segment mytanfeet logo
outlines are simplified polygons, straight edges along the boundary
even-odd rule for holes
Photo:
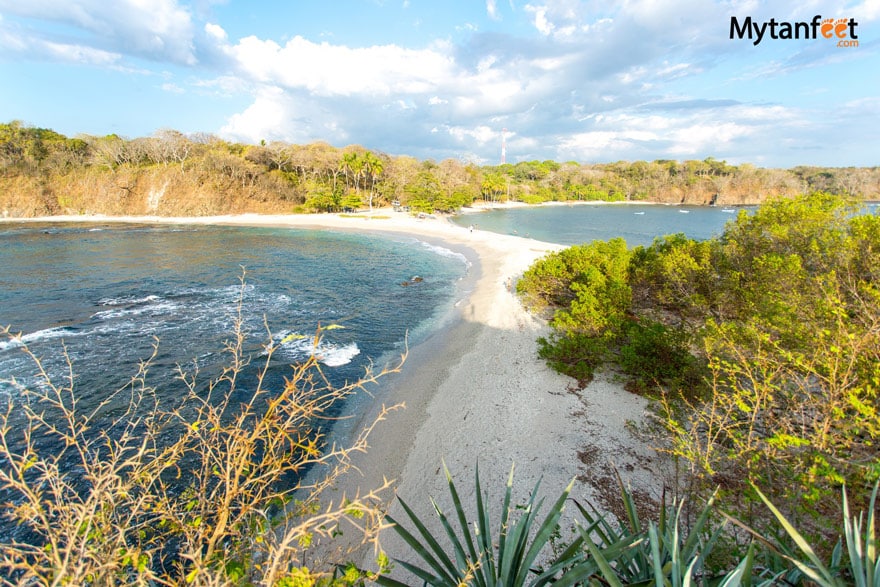
[[[800,21],[796,22],[778,21],[774,18],[762,23],[753,20],[750,15],[741,20],[734,16],[731,17],[730,28],[730,39],[750,39],[756,46],[764,40],[767,35],[772,40],[808,39],[812,40],[823,38],[837,41],[836,46],[841,47],[858,47],[858,38],[856,30],[859,23],[853,18],[824,18],[820,15],[815,15],[811,21]]]

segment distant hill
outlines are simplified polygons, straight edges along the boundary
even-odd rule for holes
[[[234,144],[206,134],[186,135],[174,130],[162,130],[150,137],[127,139],[116,135],[67,137],[51,130],[28,126],[16,121],[0,125],[0,214],[7,217],[29,217],[60,214],[83,214],[196,216],[253,212],[264,213],[327,212],[390,205],[408,206],[412,211],[451,211],[478,201],[633,201],[719,205],[758,204],[770,196],[788,196],[816,191],[851,194],[866,200],[880,200],[880,169],[799,167],[788,169],[764,169],[749,164],[731,165],[714,159],[677,161],[667,160],[589,164],[574,162],[532,161],[490,166],[447,159],[439,162],[404,156],[391,156],[356,145],[339,148],[320,142],[300,146],[281,142],[257,145]]]

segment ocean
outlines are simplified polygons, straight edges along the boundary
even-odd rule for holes
[[[474,224],[477,228],[503,234],[516,235],[559,244],[572,245],[619,237],[624,238],[630,247],[650,245],[656,237],[680,232],[690,238],[705,240],[722,234],[726,223],[734,219],[742,211],[748,213],[754,207],[722,207],[628,204],[564,204],[522,208],[499,209],[478,213],[456,216],[455,223],[464,226]]]
[[[286,228],[143,224],[53,224],[11,223],[0,226],[0,325],[22,334],[21,341],[0,339],[0,409],[19,396],[19,387],[37,382],[36,366],[22,351],[22,342],[41,359],[46,371],[57,380],[73,372],[81,407],[88,410],[136,374],[139,363],[158,349],[147,381],[160,390],[160,401],[173,402],[181,393],[178,365],[210,377],[225,365],[224,342],[230,338],[236,314],[241,310],[248,356],[259,358],[270,344],[275,350],[269,376],[280,383],[292,365],[316,351],[332,383],[356,380],[368,365],[382,366],[436,327],[463,294],[459,286],[471,267],[463,254],[411,237]],[[648,244],[657,236],[680,231],[696,239],[718,235],[737,211],[731,209],[648,205],[566,205],[502,210],[456,216],[454,223],[566,245],[621,236],[631,245]],[[312,348],[312,338],[320,324],[324,328],[319,349]]]
[[[88,412],[137,373],[139,364],[158,348],[146,381],[157,389],[160,403],[170,409],[182,397],[183,385],[178,379],[178,366],[192,373],[197,367],[203,382],[230,363],[223,344],[232,338],[234,324],[240,308],[246,340],[244,354],[252,360],[242,380],[252,380],[265,360],[267,345],[274,348],[267,385],[282,385],[292,366],[316,352],[325,376],[335,385],[361,377],[369,364],[378,368],[397,359],[407,344],[415,344],[449,316],[471,264],[461,253],[414,238],[299,229],[182,225],[81,224],[17,224],[0,224],[0,324],[21,335],[21,340],[0,337],[0,410],[21,397],[21,387],[41,385],[37,366],[23,351],[24,344],[39,357],[48,375],[61,384],[71,372],[80,409]],[[21,410],[12,410],[12,436],[23,424]],[[316,349],[312,340],[320,324],[323,333]]]

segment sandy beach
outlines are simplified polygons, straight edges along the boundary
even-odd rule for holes
[[[389,404],[405,401],[406,409],[394,412],[371,436],[369,452],[356,459],[357,470],[350,473],[335,491],[349,495],[380,486],[384,477],[395,480],[395,492],[426,519],[436,519],[429,498],[434,498],[442,509],[450,508],[443,463],[451,470],[465,505],[474,504],[473,470],[478,464],[484,488],[500,507],[507,475],[515,464],[514,496],[524,501],[540,477],[542,493],[551,503],[574,478],[573,497],[607,510],[616,491],[613,464],[626,482],[646,498],[659,499],[662,485],[661,461],[647,445],[632,434],[645,417],[646,401],[625,391],[612,375],[602,375],[581,391],[571,379],[551,371],[536,354],[536,339],[549,333],[545,322],[527,313],[512,291],[518,277],[537,259],[562,246],[457,226],[444,217],[417,218],[383,209],[374,213],[273,216],[256,215],[186,218],[144,217],[58,217],[39,219],[45,221],[111,221],[286,226],[319,229],[397,233],[435,241],[466,255],[471,262],[471,281],[448,324],[411,349],[401,373],[390,376],[381,400]],[[381,546],[392,556],[403,556],[405,552],[391,531],[384,533]],[[401,514],[396,502],[391,505],[392,514]]]

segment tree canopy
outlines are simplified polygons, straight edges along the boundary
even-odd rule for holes
[[[675,161],[666,160],[589,164],[535,160],[499,165],[488,165],[454,159],[420,161],[408,156],[391,156],[356,144],[338,148],[322,142],[300,145],[276,141],[254,145],[232,143],[204,133],[187,134],[171,129],[161,129],[149,137],[129,139],[115,135],[69,137],[14,121],[0,126],[0,208],[15,217],[62,213],[157,214],[182,215],[252,212],[327,212],[383,206],[394,202],[424,212],[455,210],[479,200],[502,202],[510,200],[534,203],[549,201],[642,201],[729,205],[758,203],[768,196],[791,196],[818,189],[850,194],[863,199],[880,199],[880,169],[828,168],[760,169],[748,164],[732,165],[715,159]]]
[[[876,449],[880,433],[880,216],[865,213],[854,199],[818,192],[809,195],[768,201],[753,213],[741,212],[720,237],[699,243],[678,234],[659,238],[650,246],[629,250],[618,240],[572,247],[537,262],[524,276],[517,288],[530,306],[552,312],[553,336],[540,340],[540,352],[553,366],[586,382],[604,364],[612,363],[628,378],[630,389],[651,395],[661,403],[667,450],[687,463],[691,479],[712,489],[718,484],[747,509],[751,483],[767,489],[798,520],[844,484],[864,497],[880,475],[880,458]],[[837,521],[821,515],[817,526]]]

